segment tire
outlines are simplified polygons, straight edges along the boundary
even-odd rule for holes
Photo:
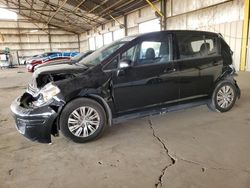
[[[220,112],[226,112],[230,110],[234,105],[237,97],[236,86],[232,83],[229,81],[225,80],[220,82],[216,85],[211,98],[208,103],[208,106],[210,110]]]
[[[60,125],[60,129],[64,136],[70,139],[75,142],[82,143],[90,141],[96,139],[101,136],[105,129],[106,125],[106,115],[105,111],[101,105],[97,102],[93,100],[86,98],[77,98],[67,104],[63,110],[60,116],[59,125]]]

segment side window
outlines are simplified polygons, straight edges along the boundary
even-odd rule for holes
[[[136,47],[136,45],[131,47],[130,48],[121,54],[121,60],[126,60],[124,59],[129,60],[134,61],[135,56],[134,58]]]
[[[117,68],[118,66],[118,56],[116,57],[109,63],[105,66],[104,70],[112,70]]]
[[[204,39],[200,40],[191,41],[191,46],[192,50],[194,53],[198,53],[199,52],[201,48],[204,43]]]
[[[121,54],[120,60],[131,60],[132,63],[134,61],[134,57],[136,49],[136,45],[135,45],[131,47],[125,51]],[[118,56],[114,58],[109,64],[105,66],[104,70],[109,70],[116,69],[118,66]]]
[[[177,34],[177,35],[178,44],[179,50],[179,59],[199,58],[214,55],[218,53],[217,42],[216,38],[214,37],[202,35],[179,34]]]
[[[139,65],[149,64],[162,63],[168,63],[170,60],[170,49],[169,42],[168,40],[164,40],[162,41],[143,41],[140,45],[139,49],[137,53],[137,57],[136,64]]]
[[[209,43],[208,48],[208,52],[207,54],[208,56],[217,55],[219,54],[218,42],[218,38],[216,37],[211,36],[207,36],[205,37],[205,41],[208,45]]]

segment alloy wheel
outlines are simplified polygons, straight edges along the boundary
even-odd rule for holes
[[[228,85],[224,85],[226,86],[221,87],[217,94],[216,99],[217,99],[217,103],[220,107],[224,109],[229,107],[233,102],[234,98],[234,91],[232,87]]]
[[[87,106],[82,106],[84,107],[80,107],[75,110],[69,115],[68,122],[68,127],[71,133],[76,136],[79,137],[87,137],[93,134],[98,128],[100,124],[100,117],[98,113],[94,108]]]

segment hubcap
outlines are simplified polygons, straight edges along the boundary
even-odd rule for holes
[[[87,106],[82,106],[84,107],[80,107],[75,110],[69,115],[68,122],[68,127],[71,133],[74,135],[78,137],[87,137],[93,134],[98,128],[100,124],[100,118],[98,113],[94,108]]]
[[[232,88],[233,87],[228,86],[224,86],[218,91],[217,96],[217,101],[218,105],[222,108],[226,108],[231,105],[234,99],[234,92]]]

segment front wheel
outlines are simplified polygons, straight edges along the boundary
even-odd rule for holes
[[[68,137],[69,138],[75,142],[83,143],[97,138],[98,137],[102,134],[105,128],[106,124],[106,115],[104,110],[102,106],[97,102],[93,100],[86,98],[79,98],[72,101],[68,104],[65,107],[62,112],[60,116],[60,122],[59,120],[61,130],[64,136]]]
[[[218,84],[217,85],[213,93],[212,97],[208,103],[208,107],[212,110],[214,111],[225,112],[229,111],[233,106],[235,103],[237,97],[236,88],[234,84],[228,81],[223,81]]]

